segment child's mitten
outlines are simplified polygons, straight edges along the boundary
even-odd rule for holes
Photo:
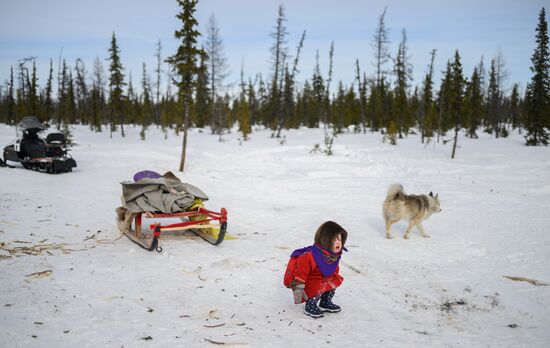
[[[294,303],[297,304],[304,302],[308,300],[308,297],[304,289],[305,289],[305,284],[301,283],[297,283],[292,286],[293,291]]]

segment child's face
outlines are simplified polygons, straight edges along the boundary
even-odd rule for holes
[[[335,253],[339,253],[342,249],[342,239],[341,234],[338,234],[334,240],[333,243],[332,248],[332,252]]]

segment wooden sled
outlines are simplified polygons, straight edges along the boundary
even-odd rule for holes
[[[163,231],[178,231],[189,230],[209,243],[213,245],[218,245],[224,240],[227,227],[227,212],[225,208],[221,208],[221,212],[215,212],[199,207],[197,210],[166,214],[146,212],[142,213],[131,213],[135,217],[129,216],[134,219],[133,228],[126,226],[121,218],[121,214],[127,213],[124,208],[117,208],[118,217],[117,222],[118,229],[131,240],[145,249],[151,252],[154,248],[157,252],[163,251],[159,244],[159,239]],[[174,218],[180,218],[183,222],[169,225],[162,225],[159,221],[149,225],[149,233],[143,230],[142,221],[143,214],[147,218],[151,219]]]

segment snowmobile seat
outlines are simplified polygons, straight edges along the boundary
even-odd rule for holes
[[[65,144],[66,141],[65,136],[63,133],[51,133],[47,135],[46,139],[46,143],[49,144]]]
[[[42,139],[38,137],[36,133],[32,132],[24,134],[23,138],[21,141],[21,153],[24,157],[37,158],[41,158],[45,157],[46,153],[46,145]]]

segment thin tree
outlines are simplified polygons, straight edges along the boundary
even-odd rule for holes
[[[522,114],[520,104],[521,103],[519,90],[519,86],[516,82],[513,86],[510,98],[510,116],[512,129],[520,128],[520,135],[521,133],[521,126],[522,122],[521,115]]]
[[[194,123],[196,127],[203,128],[205,125],[206,121],[211,115],[211,110],[209,101],[210,97],[209,92],[209,80],[207,72],[207,67],[206,56],[202,55],[200,61],[199,65],[199,69],[196,80],[195,95],[193,107],[194,113]],[[219,141],[221,141],[221,131]]]
[[[467,83],[465,100],[466,106],[466,121],[464,126],[467,128],[467,133],[468,137],[473,138],[478,138],[476,131],[480,124],[481,117],[483,113],[483,96],[481,90],[481,83],[477,65],[473,71],[471,79],[469,83]]]
[[[421,142],[424,143],[425,137],[432,137],[436,124],[435,118],[436,114],[433,96],[433,71],[436,49],[431,50],[431,57],[427,72],[423,82],[423,86],[422,97],[420,103],[420,116],[419,125],[421,133]]]
[[[30,114],[40,117],[39,112],[39,106],[38,83],[38,79],[36,71],[36,62],[33,60],[32,76],[30,82],[29,88],[28,99],[29,110]]]
[[[220,142],[223,126],[223,115],[217,102],[218,94],[224,89],[224,81],[228,74],[228,70],[227,59],[224,52],[223,42],[215,15],[213,13],[209,18],[208,24],[206,30],[206,37],[205,50],[208,57],[208,74],[210,94],[210,116],[212,128],[212,133],[216,132],[220,137]]]
[[[183,121],[184,131],[181,157],[179,167],[180,172],[184,171],[189,123],[190,104],[192,101],[192,93],[195,86],[196,79],[199,69],[197,63],[199,57],[207,54],[201,49],[197,48],[197,40],[201,33],[195,28],[198,24],[194,16],[195,8],[197,4],[198,0],[176,0],[182,11],[175,16],[180,20],[182,25],[181,29],[175,31],[174,37],[181,41],[175,54],[167,58],[167,62],[171,64],[175,77],[172,79],[177,86],[180,99],[183,103],[184,109]]]
[[[384,64],[387,63],[390,58],[389,49],[388,47],[390,43],[389,36],[389,28],[386,27],[385,22],[385,17],[387,10],[386,6],[379,18],[377,28],[375,29],[375,33],[373,37],[373,41],[371,45],[374,49],[374,53],[375,59],[374,66],[376,70],[375,74],[376,78],[375,82],[375,86],[378,87],[380,86],[384,77],[388,73],[384,69]]]
[[[285,79],[282,102],[282,113],[279,120],[277,128],[277,132],[276,137],[280,139],[280,134],[286,120],[290,118],[292,111],[294,108],[294,100],[295,78],[296,74],[299,72],[298,67],[299,60],[301,49],[303,48],[303,44],[306,34],[305,29],[297,47],[297,51],[294,59],[292,69],[289,73],[287,68],[285,71]]]
[[[87,124],[88,122],[87,118],[89,113],[88,108],[89,94],[88,87],[86,81],[86,71],[84,63],[80,58],[78,58],[75,65],[76,79],[76,94],[77,108],[80,122]]]
[[[250,115],[250,106],[247,100],[247,96],[246,85],[244,81],[244,66],[242,66],[240,76],[240,94],[238,99],[234,101],[234,107],[236,115],[239,125],[239,130],[242,134],[243,138],[243,142],[248,140],[248,136],[251,132]]]
[[[50,121],[53,117],[53,100],[52,96],[53,90],[53,61],[54,60],[50,59],[50,65],[49,74],[46,86],[44,93],[44,100],[43,104],[44,112],[44,119]]]
[[[68,125],[71,124],[76,124],[76,99],[74,87],[74,80],[72,76],[72,72],[69,67],[67,86],[67,94],[66,98],[67,102],[66,104],[67,108],[67,123],[65,121],[64,130],[66,136],[70,135]]]
[[[487,93],[486,110],[486,132],[490,134],[494,134],[497,139],[499,136],[499,115],[501,100],[501,96],[498,83],[497,68],[497,64],[495,59],[491,59],[491,67],[489,73],[489,84]]]
[[[506,62],[503,53],[499,46],[499,48],[495,57],[496,71],[496,76],[499,95],[499,101],[497,109],[498,118],[497,119],[498,122],[497,127],[496,137],[502,136],[506,136],[507,132],[506,128],[501,124],[505,122],[504,117],[505,113],[503,109],[504,95],[504,89],[503,85],[509,76],[509,73],[506,68]]]
[[[549,141],[549,135],[546,128],[550,127],[550,56],[548,36],[548,29],[545,14],[544,6],[539,13],[539,21],[536,30],[536,40],[537,46],[534,51],[531,59],[532,65],[530,68],[534,75],[532,77],[530,82],[527,86],[526,95],[527,110],[526,129],[527,133],[525,136],[527,146],[535,146],[541,144],[547,146]]]
[[[439,143],[441,137],[445,134],[448,129],[447,121],[449,113],[450,97],[450,90],[452,75],[451,66],[451,62],[447,60],[446,69],[443,73],[443,77],[439,91],[439,108],[437,132],[437,142]]]
[[[403,133],[407,134],[409,129],[412,125],[412,120],[410,120],[410,112],[407,99],[409,84],[412,79],[412,67],[409,62],[410,57],[407,56],[407,38],[405,29],[402,30],[402,40],[399,45],[398,52],[395,60],[394,73],[396,77],[394,94],[395,100],[393,107],[395,113],[394,117],[398,130],[399,138],[403,138]]]
[[[60,73],[59,85],[58,98],[58,102],[56,124],[56,128],[61,131],[61,125],[66,123],[68,119],[68,92],[68,76],[66,62],[63,58],[62,67]]]
[[[334,40],[331,43],[329,54],[329,65],[328,76],[326,82],[325,90],[324,94],[322,110],[325,148],[325,152],[327,156],[332,155],[332,146],[337,133],[333,132],[332,136],[328,135],[329,122],[328,118],[330,103],[330,85],[332,80],[333,74],[333,67],[334,45]]]
[[[95,57],[93,69],[92,87],[91,108],[92,120],[90,125],[92,130],[94,130],[97,132],[101,132],[102,128],[102,122],[107,118],[105,114],[105,83],[103,66],[99,57]]]
[[[160,38],[157,43],[156,48],[155,56],[157,63],[155,70],[156,76],[156,87],[155,110],[155,122],[157,125],[160,124],[160,88],[161,84],[162,62],[161,54],[162,46]]]
[[[496,55],[491,61],[491,66],[489,74],[489,85],[487,93],[487,103],[486,107],[487,111],[486,129],[487,133],[494,134],[497,139],[505,133],[505,128],[500,125],[504,122],[503,117],[503,90],[502,85],[509,75],[505,67],[505,60],[502,52],[499,48]]]
[[[117,44],[114,31],[112,35],[111,45],[109,49],[110,57],[107,59],[110,60],[110,69],[109,67],[110,75],[109,81],[110,93],[109,98],[111,110],[111,137],[114,130],[114,117],[118,117],[121,129],[121,134],[123,138],[125,136],[123,127],[124,121],[124,103],[123,88],[126,84],[124,81],[123,67],[120,60],[120,51]]]
[[[451,158],[454,159],[457,143],[458,135],[461,125],[461,120],[464,107],[463,107],[465,79],[464,79],[462,67],[458,50],[456,50],[454,60],[451,66],[452,75],[449,88],[450,89],[449,110],[450,115],[455,122],[454,131],[455,131]]]
[[[14,79],[13,66],[10,66],[10,77],[7,88],[6,103],[6,123],[11,124],[15,122],[16,118],[16,105],[14,93],[15,93],[14,84]]]
[[[276,22],[275,31],[269,35],[274,39],[274,42],[271,49],[273,67],[273,75],[271,81],[271,88],[269,96],[269,118],[266,125],[274,130],[278,123],[277,120],[280,115],[281,101],[281,86],[280,79],[282,79],[284,68],[284,62],[287,56],[286,37],[288,33],[284,24],[286,21],[285,13],[283,5],[281,4],[278,9],[278,16]]]
[[[366,103],[366,84],[364,80],[362,82],[360,72],[359,61],[360,60],[356,59],[355,70],[356,74],[355,77],[358,87],[358,94],[360,110],[361,123],[362,127],[362,131],[365,135],[366,131],[366,119],[365,115]]]
[[[149,76],[147,72],[146,64],[147,63],[143,62],[142,69],[142,78],[141,82],[142,94],[140,112],[140,121],[142,128],[140,135],[141,139],[145,140],[146,136],[145,132],[153,119],[154,115],[153,104],[151,96],[151,84]]]

